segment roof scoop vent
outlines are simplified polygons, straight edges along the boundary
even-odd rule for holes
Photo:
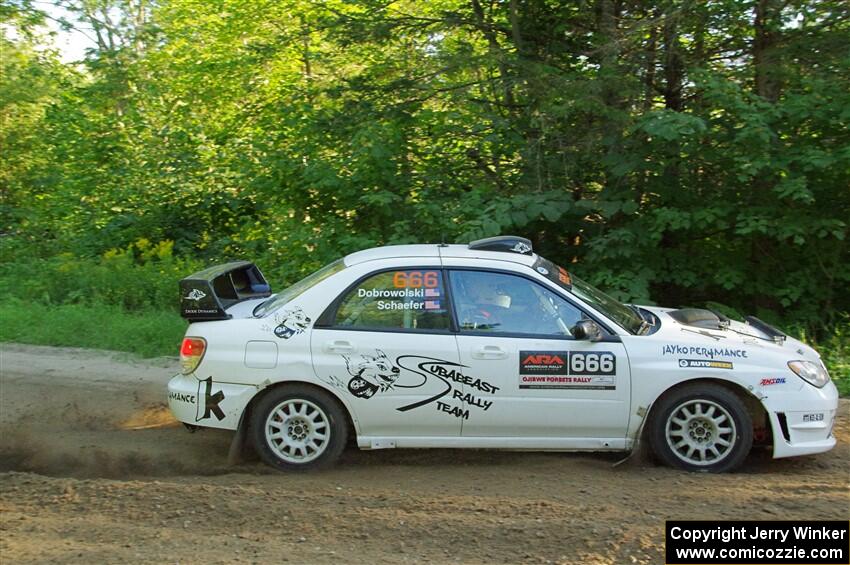
[[[532,243],[529,239],[517,236],[505,235],[507,236],[499,236],[481,239],[469,243],[468,247],[472,250],[477,250],[501,252],[511,252],[526,255],[533,255]]]

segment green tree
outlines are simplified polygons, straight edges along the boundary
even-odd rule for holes
[[[534,0],[336,1],[161,0],[157,1],[56,0],[96,43],[81,68],[60,65],[22,35],[3,40],[16,55],[4,68],[3,111],[15,125],[4,132],[4,211],[13,239],[2,244],[31,254],[99,257],[113,249],[130,250],[143,262],[145,242],[172,242],[175,255],[213,261],[244,255],[261,261],[275,280],[290,280],[342,254],[372,245],[421,241],[462,241],[511,231],[532,237],[538,250],[629,300],[698,305],[713,302],[776,319],[805,320],[821,332],[850,309],[847,222],[850,212],[850,6],[834,0],[659,0]],[[30,4],[18,1],[9,12],[34,23],[40,17]]]

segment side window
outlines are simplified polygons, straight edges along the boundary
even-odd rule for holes
[[[450,278],[452,296],[461,332],[467,331],[502,333],[514,333],[553,336],[571,336],[570,329],[584,316],[580,310],[548,289],[525,278],[508,274],[478,271],[451,271]]]
[[[345,296],[338,308],[334,324],[337,327],[390,329],[448,330],[450,326],[450,317],[447,309],[441,270],[411,269],[384,272],[371,276],[360,283]]]

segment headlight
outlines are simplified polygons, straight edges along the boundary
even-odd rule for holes
[[[797,375],[817,388],[822,388],[830,381],[830,377],[825,367],[821,364],[809,361],[796,360],[788,362],[788,367]]]

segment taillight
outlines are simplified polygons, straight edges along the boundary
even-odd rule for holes
[[[180,360],[184,375],[190,373],[196,369],[203,357],[206,347],[206,342],[203,338],[191,337],[185,337],[182,343],[180,351]]]

